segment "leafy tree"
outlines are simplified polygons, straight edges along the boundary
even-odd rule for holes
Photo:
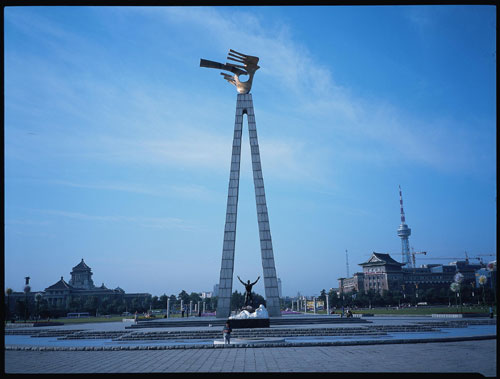
[[[50,316],[50,312],[47,300],[42,298],[39,304],[39,314],[41,318],[46,318]]]
[[[8,288],[6,289],[7,299],[7,319],[9,318],[10,314],[10,297],[13,292],[12,288]]]
[[[264,298],[264,297],[259,294],[252,292],[254,307],[254,308],[258,308],[260,305],[260,304],[264,305],[265,308],[266,306],[266,302]]]
[[[151,305],[153,309],[161,308],[161,304],[159,300],[158,296],[153,296],[151,300]]]
[[[201,298],[199,294],[194,292],[192,292],[189,296],[189,301],[192,301],[194,305],[196,302],[201,301]]]
[[[209,301],[207,305],[208,309],[213,311],[214,310],[217,308],[217,300],[218,300],[217,296],[211,296],[213,297],[209,298]]]
[[[23,301],[19,299],[18,299],[15,304],[15,312],[17,315],[24,316],[26,311],[26,303]]]
[[[80,309],[80,298],[75,296],[74,298],[73,295],[70,299],[69,304],[68,304],[70,312],[78,312]]]
[[[244,295],[236,290],[236,291],[233,292],[231,299],[231,305],[232,309],[241,309],[244,305]]]
[[[131,313],[138,312],[140,312],[140,309],[141,307],[138,299],[134,297],[131,301],[131,307],[130,307],[132,311]]]
[[[94,296],[88,296],[86,300],[84,306],[85,311],[89,312],[91,314],[95,314],[98,308],[98,298]]]
[[[183,304],[189,303],[189,297],[188,293],[184,290],[183,290],[177,295],[178,300],[181,300],[185,303]]]
[[[165,294],[164,294],[159,297],[159,304],[158,308],[162,308],[166,309],[167,308],[167,304],[168,296]]]
[[[317,300],[325,302],[324,303],[326,308],[326,291],[327,290],[323,289],[320,291],[320,295]]]
[[[340,300],[338,296],[336,291],[332,288],[328,293],[330,307],[338,307],[339,305]]]

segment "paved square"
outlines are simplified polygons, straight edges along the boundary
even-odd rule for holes
[[[5,372],[33,374],[46,373],[127,373],[212,372],[405,372],[436,373],[478,373],[491,377],[496,376],[496,339],[474,341],[376,345],[339,346],[235,348],[161,350],[84,351],[5,351]]]

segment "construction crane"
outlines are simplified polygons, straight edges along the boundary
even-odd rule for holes
[[[474,257],[469,257],[466,252],[465,255],[465,261],[468,262],[470,258],[471,259],[479,260],[480,264],[484,265],[483,258],[480,257],[487,256],[496,256],[493,254],[480,254]],[[422,258],[428,260],[430,259],[439,260],[451,259],[450,260],[456,259],[457,260],[463,259],[463,257],[430,257],[426,258]]]
[[[415,252],[412,246],[412,253],[411,251],[413,266],[413,268],[416,268],[416,262],[415,255],[418,254],[422,254],[426,255],[428,253],[424,251],[420,252]]]

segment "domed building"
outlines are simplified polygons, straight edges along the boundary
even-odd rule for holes
[[[124,290],[119,287],[115,289],[109,289],[102,283],[101,287],[96,287],[92,279],[93,274],[91,268],[86,264],[82,258],[81,262],[72,268],[70,281],[66,282],[63,277],[57,282],[51,286],[46,288],[42,297],[47,300],[48,304],[55,307],[68,306],[71,301],[84,301],[89,297],[96,297],[101,300],[107,297],[111,298],[117,295],[124,298],[125,300],[135,298],[143,298],[151,297],[150,293],[140,293],[126,294]]]
[[[35,302],[34,297],[36,293],[40,293],[43,299],[51,309],[60,309],[69,308],[71,304],[77,304],[76,307],[81,307],[90,298],[97,298],[98,303],[108,300],[109,301],[119,299],[124,300],[127,304],[131,304],[133,299],[137,299],[141,303],[148,299],[151,299],[152,295],[148,293],[132,293],[128,294],[121,288],[117,286],[115,289],[109,289],[103,284],[99,287],[95,286],[92,277],[93,274],[91,268],[86,264],[83,259],[70,271],[71,279],[67,283],[62,275],[59,281],[48,287],[43,291],[32,291],[18,292],[13,292],[9,297],[8,306],[9,312],[14,312],[15,304],[19,301],[23,302],[27,300],[31,307]],[[26,287],[30,278],[27,277]]]
[[[85,263],[83,257],[81,262],[73,268],[71,274],[70,272],[71,278],[69,283],[73,288],[78,289],[83,289],[90,290],[95,288],[92,278],[91,278],[93,274],[90,267]]]

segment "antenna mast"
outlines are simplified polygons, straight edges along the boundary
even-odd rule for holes
[[[348,252],[346,248],[345,252],[346,250],[346,268],[347,278],[349,278],[349,269],[348,256]]]

